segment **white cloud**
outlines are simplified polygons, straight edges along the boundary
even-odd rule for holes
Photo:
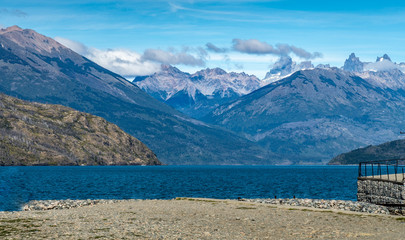
[[[317,58],[322,56],[322,54],[318,52],[311,53],[301,48],[292,45],[279,43],[274,47],[268,43],[253,39],[244,40],[240,39],[233,39],[233,48],[234,50],[242,53],[262,55],[270,54],[275,55],[282,56],[286,56],[292,53],[301,58],[306,59],[312,59]]]
[[[114,49],[102,50],[91,48],[87,57],[91,60],[106,68],[123,76],[129,79],[133,78],[136,76],[150,75],[160,70],[160,64],[154,62],[148,61],[143,61],[141,55],[136,52],[130,50],[122,49]]]
[[[161,63],[162,64],[196,66],[200,67],[205,66],[205,57],[207,56],[207,52],[202,48],[196,48],[184,47],[180,52],[173,48],[167,51],[156,49],[148,49],[142,54],[126,49],[112,49],[102,50],[95,48],[88,47],[79,42],[59,37],[55,37],[55,40],[76,52],[104,67],[129,79],[130,79],[136,76],[150,75],[160,70]]]
[[[54,37],[54,39],[58,42],[74,51],[79,54],[84,56],[88,54],[88,47],[87,47],[83,44],[79,42],[75,41],[60,37]]]
[[[380,61],[369,63],[365,63],[364,66],[364,71],[385,71],[395,69],[401,69],[400,66],[388,60],[385,59]]]
[[[165,51],[160,49],[146,49],[142,57],[142,60],[147,61],[151,61],[164,64],[176,65],[181,64],[181,65],[198,66],[202,67],[205,66],[205,62],[204,55],[207,52],[202,52],[201,49],[197,49],[198,55],[197,57],[191,54],[189,54],[190,48],[185,47],[181,52],[177,52],[173,49],[169,51]]]
[[[244,53],[253,54],[279,54],[279,51],[272,46],[266,43],[267,42],[262,42],[258,40],[254,39],[245,40],[239,39],[234,39],[232,40],[233,44],[233,49],[240,52]]]
[[[142,59],[142,55],[134,51],[129,50],[125,49],[114,49],[102,50],[88,47],[78,42],[63,38],[59,37],[55,37],[55,40],[59,42],[67,47],[89,59],[95,62],[103,67],[121,75],[128,79],[132,79],[136,76],[149,75],[154,73],[160,70],[160,64],[155,62],[150,61],[146,61]]]
[[[206,48],[210,51],[217,53],[224,53],[228,51],[228,49],[224,48],[220,48],[209,42],[209,43],[206,44]]]

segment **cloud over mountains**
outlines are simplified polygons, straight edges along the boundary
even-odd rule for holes
[[[146,49],[142,54],[135,51],[126,49],[111,49],[103,50],[86,46],[80,42],[74,41],[60,37],[55,37],[56,40],[69,48],[106,68],[123,76],[129,79],[139,76],[150,75],[160,70],[161,64],[170,65],[181,65],[195,67],[205,67],[207,62],[210,58],[210,53],[222,55],[222,61],[230,68],[243,69],[243,64],[239,62],[232,62],[232,53],[238,52],[247,54],[260,55],[266,55],[287,56],[294,54],[300,58],[305,59],[313,59],[323,56],[318,52],[311,53],[302,48],[287,44],[276,44],[275,46],[255,39],[244,40],[240,39],[233,39],[231,47],[219,47],[209,41],[204,47],[189,47],[185,46],[180,50],[173,48],[166,50],[155,48]]]
[[[255,39],[241,40],[243,39],[233,39],[233,44],[232,48],[236,51],[243,53],[252,54],[262,55],[269,54],[280,56],[287,56],[292,53],[301,58],[306,59],[312,59],[317,58],[322,56],[322,54],[318,52],[311,53],[301,48],[292,45],[286,44],[282,44],[280,43],[275,45],[275,47],[265,42],[260,41]]]
[[[18,17],[27,17],[28,15],[27,13],[21,10],[17,9],[0,8],[0,15],[10,15]]]
[[[201,67],[205,66],[205,57],[207,53],[204,49],[200,48],[195,49],[193,48],[184,47],[180,52],[173,48],[166,51],[159,49],[146,49],[143,54],[127,49],[110,49],[104,50],[88,47],[79,42],[59,37],[55,37],[55,40],[68,47],[74,51],[110,70],[130,79],[134,78],[135,76],[150,75],[160,70],[161,64],[180,65],[196,66]]]
[[[67,47],[93,61],[102,66],[127,78],[132,78],[136,76],[153,74],[155,72],[160,70],[160,64],[152,61],[146,61],[142,59],[142,55],[134,51],[129,50],[125,49],[112,49],[102,50],[95,48],[88,47],[83,44],[79,42],[59,37],[55,37],[55,40],[59,42]]]
[[[206,48],[210,51],[217,53],[223,53],[228,52],[228,49],[224,48],[220,48],[209,42],[209,43],[206,44]]]
[[[147,49],[142,56],[141,60],[147,61],[151,61],[160,63],[165,64],[176,65],[180,64],[192,66],[198,66],[202,67],[205,66],[205,60],[202,55],[197,57],[190,54],[185,50],[184,50],[180,52],[170,51],[166,51],[159,49]]]

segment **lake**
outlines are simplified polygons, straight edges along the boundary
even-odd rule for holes
[[[246,198],[290,198],[295,197],[302,198],[356,200],[357,184],[357,166],[351,166],[84,166],[80,167],[76,166],[36,166],[34,167],[0,167],[0,211],[7,211],[19,210],[22,205],[31,200],[62,199],[169,199],[177,197],[197,197],[227,199]]]

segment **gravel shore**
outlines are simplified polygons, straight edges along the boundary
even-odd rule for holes
[[[405,235],[405,218],[391,215],[362,213],[353,212],[335,209],[326,209],[308,208],[300,206],[276,205],[255,201],[250,201],[179,198],[171,200],[85,200],[73,208],[66,209],[38,210],[11,212],[0,212],[0,239],[157,239],[306,239],[310,238],[329,239],[402,239]]]

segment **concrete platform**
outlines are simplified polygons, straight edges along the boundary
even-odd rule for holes
[[[363,177],[359,177],[359,179],[366,180],[378,180],[396,182],[400,183],[404,183],[405,182],[405,178],[403,174],[401,173],[397,173],[399,174],[380,175],[368,176]]]

